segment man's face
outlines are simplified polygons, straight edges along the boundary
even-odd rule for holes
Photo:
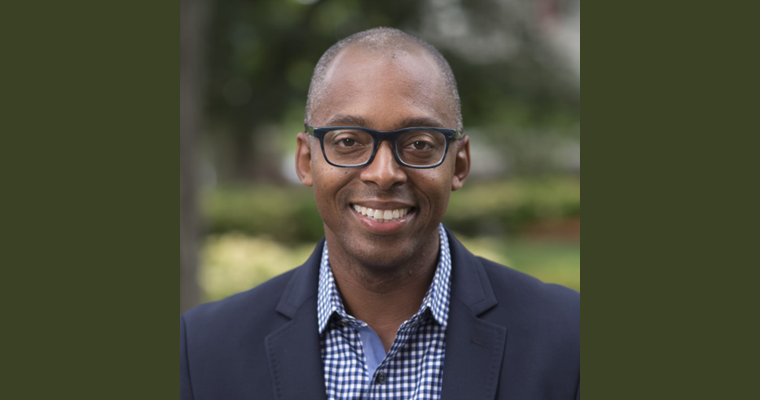
[[[413,259],[437,243],[437,230],[447,208],[450,192],[460,188],[469,171],[469,149],[468,138],[452,142],[443,165],[429,169],[414,169],[401,166],[396,161],[389,141],[382,141],[372,164],[358,168],[341,168],[332,166],[325,161],[318,139],[300,133],[298,140],[297,169],[304,183],[313,186],[317,206],[325,225],[329,248],[339,245],[346,255],[366,266],[385,268],[401,265]],[[392,60],[383,58],[360,49],[346,49],[338,55],[327,72],[324,95],[314,109],[311,124],[316,127],[337,126],[359,126],[384,131],[416,126],[456,128],[456,119],[446,93],[444,79],[432,57],[426,54],[402,54]],[[371,216],[365,215],[369,208],[375,213]],[[380,215],[381,221],[371,218]]]

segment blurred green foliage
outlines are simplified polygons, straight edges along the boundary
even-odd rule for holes
[[[253,287],[304,263],[315,247],[316,243],[293,245],[282,244],[265,237],[250,237],[240,233],[230,233],[221,235],[213,235],[206,238],[201,254],[201,266],[199,276],[199,282],[204,293],[206,301],[215,301],[246,290]]]
[[[469,251],[476,255],[515,269],[533,276],[546,283],[556,283],[580,291],[580,242],[567,241],[563,242],[522,240],[505,240],[501,238],[484,236],[485,237],[469,238],[456,233],[457,237]]]
[[[460,191],[452,193],[444,224],[454,231],[468,236],[487,235],[503,236],[520,234],[528,225],[539,221],[564,219],[580,216],[580,179],[573,177],[536,179],[519,179],[485,182],[468,182]],[[323,224],[315,205],[311,188],[298,186],[248,185],[222,187],[207,191],[204,196],[202,207],[207,232],[213,234],[239,232],[255,236],[266,236],[283,243],[315,242],[324,236]]]
[[[247,185],[245,186],[228,186],[207,191],[202,200],[202,209],[207,232],[213,234],[232,232],[240,232],[250,235],[265,236],[281,242],[290,243],[307,242],[319,240],[324,235],[323,224],[315,205],[312,190],[306,187],[293,186]]]
[[[580,178],[567,176],[559,178],[526,178],[485,182],[475,182],[466,184],[460,191],[452,194],[444,223],[448,227],[454,231],[468,236],[487,235],[519,235],[525,228],[539,221],[560,220],[580,216]]]
[[[207,236],[202,252],[200,275],[200,284],[205,294],[204,301],[215,301],[251,288],[304,263],[315,247],[315,243],[297,244],[287,244],[278,242],[265,237],[252,237],[237,232]],[[536,242],[520,240],[514,241],[491,237],[468,238],[458,235],[458,239],[474,254],[529,274],[547,283],[556,283],[580,291],[580,243],[566,243]]]

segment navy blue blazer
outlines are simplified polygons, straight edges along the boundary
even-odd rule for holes
[[[471,254],[449,233],[452,258],[452,278],[450,314],[446,340],[442,395],[442,400],[481,399],[577,399],[580,392],[580,293],[561,286],[543,283],[529,276]],[[200,306],[180,316],[180,400],[206,400],[210,399],[233,400],[256,399],[305,400],[326,398],[317,322],[317,288],[323,241],[304,265],[269,281],[253,289],[218,302]]]

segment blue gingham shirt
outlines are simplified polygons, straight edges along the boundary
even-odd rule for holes
[[[321,349],[327,395],[330,400],[368,399],[377,400],[425,400],[440,399],[441,394],[443,367],[446,342],[445,337],[449,311],[451,264],[450,248],[445,230],[441,224],[439,228],[440,244],[439,263],[432,283],[418,312],[410,319],[402,324],[387,356],[379,338],[367,324],[347,314],[337,289],[330,266],[327,245],[324,246],[320,272],[318,300],[318,319]]]

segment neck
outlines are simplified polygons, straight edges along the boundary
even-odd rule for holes
[[[336,240],[331,240],[331,235],[327,235],[330,263],[335,280],[347,312],[354,317],[368,324],[379,336],[388,351],[401,324],[418,312],[434,277],[437,267],[440,248],[438,231],[426,241],[420,252],[415,253],[413,257],[398,265],[386,266],[369,266],[350,256],[339,244]]]

